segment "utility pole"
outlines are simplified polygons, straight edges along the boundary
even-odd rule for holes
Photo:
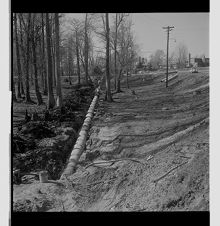
[[[163,29],[166,29],[167,35],[167,60],[166,75],[166,87],[168,87],[168,61],[169,47],[169,33],[172,29],[173,31],[174,26],[166,26],[168,27],[163,27]]]

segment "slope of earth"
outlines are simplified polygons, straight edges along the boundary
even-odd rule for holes
[[[87,143],[87,147],[81,158],[76,172],[65,180],[54,183],[46,184],[35,183],[33,187],[19,193],[19,200],[23,193],[23,198],[19,205],[29,207],[28,211],[156,211],[209,210],[209,85],[209,73],[207,69],[193,75],[187,71],[179,72],[177,78],[170,81],[168,89],[161,80],[165,75],[156,73],[149,75],[133,76],[129,77],[130,86],[135,93],[128,89],[123,89],[122,93],[114,94],[114,103],[105,103],[102,96],[99,103]],[[33,203],[44,203],[37,205],[45,208],[32,209]],[[122,87],[127,86],[122,83]]]

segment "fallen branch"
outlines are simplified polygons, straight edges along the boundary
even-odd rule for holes
[[[113,163],[111,165],[116,162],[119,161],[128,160],[142,164],[143,164],[143,163],[137,160],[128,158],[121,158],[123,159],[118,159],[110,160],[106,161],[108,160],[98,162],[94,162],[90,164],[89,164],[84,168],[86,169],[91,166],[95,166],[101,164],[106,164],[104,163],[108,164],[106,163]]]
[[[191,159],[192,158],[187,156],[181,155],[180,156],[180,157],[187,158],[187,159]]]
[[[158,178],[153,180],[153,183],[157,183],[157,182],[165,177],[174,170],[183,165],[187,163],[189,163],[187,162],[189,161],[185,162],[176,166],[163,175]]]
[[[19,174],[22,176],[28,175],[35,176],[39,177],[39,174],[35,173],[27,173],[23,172]]]

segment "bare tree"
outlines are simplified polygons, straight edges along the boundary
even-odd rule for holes
[[[186,66],[187,57],[188,55],[188,51],[186,45],[183,43],[179,43],[179,44],[176,49],[176,56],[178,64],[178,68],[179,67],[181,68]]]
[[[22,29],[21,13],[17,13],[18,17],[17,19],[19,19],[19,25],[18,34],[20,38],[19,41],[20,47],[20,51],[21,55],[20,53],[21,69],[22,73],[21,74],[21,84],[20,82],[21,88],[21,95],[25,95],[24,86],[24,82],[25,66],[25,49],[23,39],[23,33],[24,33]]]
[[[80,85],[80,64],[79,49],[79,43],[78,45],[79,42],[78,31],[76,31],[76,36],[75,34],[76,38],[76,46],[75,44],[76,48],[76,53],[77,63],[77,67],[78,81],[78,85]]]
[[[117,52],[118,36],[118,30],[120,26],[120,25],[124,20],[127,15],[123,13],[116,13],[115,15],[114,26],[115,31],[110,33],[112,33],[113,42],[114,56],[114,72],[115,74],[114,81],[115,91],[117,88],[117,71],[118,73],[117,68]]]
[[[13,71],[12,82],[12,100],[16,102],[17,100],[16,96],[15,87],[14,82],[15,84],[14,77],[14,73]]]
[[[36,27],[36,22],[35,20],[36,14],[33,14],[32,21],[31,37],[30,37],[32,45],[32,53],[33,59],[34,75],[34,81],[35,91],[37,99],[38,105],[39,105],[43,104],[43,100],[41,94],[39,90],[38,77],[37,60],[36,49],[36,45],[37,33],[39,29],[39,27]]]
[[[85,82],[88,83],[88,57],[89,53],[87,52],[89,52],[88,47],[89,49],[88,42],[88,13],[86,13],[85,19],[84,32],[85,30],[84,37],[84,54],[85,70]]]
[[[29,77],[30,57],[30,39],[31,19],[31,15],[30,13],[28,14],[19,13],[18,16],[19,16],[20,26],[20,43],[22,60],[20,61],[23,61],[21,65],[23,66],[24,77],[25,83],[25,101],[28,102],[32,102],[31,98],[30,97]],[[24,90],[23,89],[22,79],[21,81],[21,92],[23,95]]]
[[[41,57],[42,61],[42,66],[44,81],[44,92],[43,90],[44,95],[48,95],[47,82],[47,73],[46,75],[47,71],[45,65],[46,65],[45,50],[45,44],[44,29],[45,25],[44,27],[44,15],[45,14],[41,13],[42,33],[42,59]]]
[[[81,81],[80,74],[80,49],[79,51],[80,45],[80,40],[82,37],[82,24],[78,19],[74,19],[70,22],[71,24],[71,28],[73,32],[73,34],[75,41],[75,50],[76,54],[77,70],[78,80],[78,84],[79,86]]]
[[[56,79],[57,85],[56,89],[57,95],[57,102],[56,100],[57,107],[62,107],[62,92],[61,88],[60,73],[60,46],[59,29],[59,17],[58,13],[55,13],[55,28],[56,40],[55,38],[56,42],[56,47],[55,45],[56,49]]]
[[[51,51],[52,63],[52,67],[53,83],[53,87],[56,87],[56,61],[55,57],[56,59],[55,54],[55,26],[54,17],[54,13],[51,13],[50,19],[51,35]]]
[[[156,50],[155,53],[150,56],[150,63],[153,69],[159,69],[162,64],[163,64],[163,60],[165,56],[165,54],[163,50]]]
[[[105,45],[105,52],[100,50],[98,51],[102,54],[105,53],[105,58],[102,56],[98,56],[97,59],[99,59],[101,65],[104,63],[103,60],[105,60],[105,77],[103,77],[102,83],[106,82],[105,83],[106,88],[106,92],[105,99],[110,102],[113,101],[111,92],[110,73],[110,35],[109,18],[109,14],[107,13],[103,14],[98,14],[94,16],[96,16],[96,20],[97,22],[99,21],[102,23],[96,23],[96,28],[95,26],[94,32],[99,36],[101,40]]]
[[[15,34],[16,50],[17,67],[18,76],[17,89],[17,97],[20,98],[21,98],[21,70],[20,55],[19,45],[18,36],[17,19],[17,15],[15,12],[14,16]]]
[[[92,80],[91,79],[89,74],[90,68],[90,61],[92,49],[92,43],[91,32],[95,30],[95,28],[93,25],[94,14],[86,13],[85,15],[85,19],[81,21],[76,19],[74,19],[70,21],[71,27],[70,29],[74,31],[75,42],[77,42],[76,48],[77,61],[78,62],[80,61],[85,73],[85,83],[87,83]],[[79,67],[77,66],[78,67],[77,71],[79,72]]]
[[[43,53],[42,48],[42,30],[41,33],[37,41],[39,46],[39,56],[38,54],[39,62],[40,78],[40,86],[42,90],[42,94],[44,90],[44,66],[42,56]],[[40,24],[40,29],[42,29],[41,26]],[[41,15],[39,19],[41,20]]]
[[[124,21],[121,25],[118,34],[118,50],[116,50],[118,56],[118,60],[120,68],[118,73],[117,80],[117,87],[116,92],[121,92],[121,84],[120,84],[122,72],[125,71],[127,71],[127,77],[128,75],[128,70],[131,70],[133,65],[136,58],[137,52],[137,46],[135,43],[135,42],[131,29],[132,24],[131,20],[130,20],[126,22]],[[128,82],[128,78],[127,81],[127,87],[129,87]]]
[[[25,50],[23,40],[23,33],[24,33],[22,29],[21,13],[19,13],[17,14],[19,21],[19,29],[17,30],[18,32],[19,43],[20,49],[20,54],[21,70],[21,79],[20,83],[21,89],[21,95],[25,95],[24,87],[23,83],[24,77],[23,79],[25,72],[24,73],[25,69]]]
[[[110,38],[110,34],[109,21],[109,17],[108,13],[105,14],[106,24],[106,30],[105,28],[106,32],[106,100],[110,102],[112,102],[113,101],[111,93],[110,78],[109,58],[109,54]]]
[[[81,73],[80,66],[80,61],[85,73],[85,83],[88,83],[90,79],[89,72],[89,62],[91,47],[91,39],[90,34],[92,29],[94,29],[92,26],[92,18],[89,13],[85,13],[85,19],[83,20],[73,19],[69,20],[69,25],[70,23],[69,29],[73,31],[73,33],[71,39],[73,36],[74,42],[72,43],[75,47],[74,46],[74,51],[76,58],[77,69],[78,79],[78,84],[80,84],[81,76],[80,78]],[[74,59],[73,55],[72,58]]]
[[[50,28],[49,17],[48,13],[46,13],[46,32],[47,50],[47,76],[48,94],[48,108],[50,109],[54,107],[55,105],[55,101],[53,93],[53,81],[52,68],[52,64],[51,47],[51,32]]]
[[[73,40],[73,36],[71,35],[69,35],[67,46],[67,58],[68,70],[69,80],[69,84],[72,85],[71,78],[70,76],[73,75],[74,71],[74,53],[73,42],[74,44]]]
[[[26,78],[25,83],[25,98],[26,102],[32,102],[30,95],[29,80],[29,66],[30,50],[30,38],[31,22],[31,13],[28,13],[27,23],[26,32],[26,55],[25,74]]]

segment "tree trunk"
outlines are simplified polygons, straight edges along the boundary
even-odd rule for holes
[[[14,81],[12,77],[12,100],[16,102],[17,102],[16,94],[15,89]],[[14,74],[14,73],[13,72],[13,74]],[[13,75],[13,77],[14,77],[14,76]]]
[[[20,43],[22,47],[24,46],[23,43],[23,34],[21,30],[22,26],[21,22],[21,18],[19,21],[20,21],[19,26],[20,24]],[[24,53],[23,49],[21,49],[21,58],[22,56],[21,61],[22,65],[26,65],[25,64],[25,51]],[[20,80],[21,88],[21,94],[24,95],[25,95],[24,87],[23,82],[23,77],[21,73],[21,82]],[[24,66],[21,68],[21,72],[22,70],[24,74]]]
[[[111,93],[110,78],[109,57],[109,44],[110,40],[109,35],[109,22],[108,13],[104,14],[106,15],[106,98],[108,102],[112,102],[113,101]]]
[[[55,54],[55,47],[54,38],[51,38],[51,46],[52,60],[52,67],[53,81],[53,87],[56,87],[56,68],[55,61],[56,63]]]
[[[26,45],[26,58],[25,73],[26,71],[25,76],[25,101],[28,102],[32,102],[31,98],[30,98],[29,81],[29,63],[30,53],[29,55],[30,50],[29,48],[30,28],[31,22],[30,24],[31,17],[31,13],[29,13],[28,16],[28,25]]]
[[[53,87],[56,87],[55,70],[56,72],[55,65],[55,53],[54,38],[54,27],[53,20],[53,16],[52,16],[53,14],[51,13],[51,17],[48,18],[50,18],[51,38],[51,51],[52,63],[52,67],[53,83]]]
[[[17,16],[15,12],[14,18],[15,30],[15,34],[16,50],[17,64],[18,80],[17,85],[18,83],[17,90],[17,98],[21,98],[21,68],[20,59],[19,44],[18,40],[17,27]]]
[[[41,40],[39,40],[39,44],[40,54],[40,76],[41,74],[40,79],[40,84],[41,84],[40,86],[42,90],[42,94],[44,90],[44,64],[43,59],[42,55],[43,57],[42,45]]]
[[[34,69],[34,82],[36,97],[37,97],[38,105],[44,104],[43,103],[43,102],[41,94],[39,90],[38,79],[37,64],[36,52],[35,48],[35,44],[36,43],[32,42],[33,59]]]
[[[22,77],[20,82],[21,90],[21,94],[24,95],[25,93],[23,84]]]
[[[59,27],[59,17],[58,13],[55,13],[55,35],[56,35],[55,39],[56,43],[55,47],[56,51],[55,50],[56,54],[56,85],[57,99],[56,103],[57,107],[62,107],[62,92],[61,88],[60,71],[60,50]]]
[[[45,45],[44,30],[44,17],[43,13],[41,14],[42,20],[42,59],[43,63],[44,77],[44,91],[43,93],[44,95],[48,95],[47,80],[47,71],[45,66],[47,63],[46,64],[45,53]]]
[[[114,80],[114,85],[116,91],[117,88],[117,59],[116,48],[117,48],[115,44],[114,60],[114,70],[115,68],[114,73],[115,73]]]
[[[71,67],[69,65],[69,74],[68,72],[69,78],[69,84],[72,85],[71,80],[71,76],[70,78],[71,72]]]
[[[32,88],[34,85],[34,77],[33,76],[34,72],[31,62],[31,60],[29,60],[29,65],[30,71],[29,69],[30,75],[30,84]],[[31,47],[32,46],[28,47],[31,48]],[[30,54],[29,55],[30,57]]]
[[[121,88],[120,79],[122,71],[122,68],[121,68],[118,75],[117,80],[117,88],[116,93],[118,93],[122,92]]]
[[[129,84],[128,75],[128,71],[127,69],[126,76],[127,89],[129,89]]]
[[[86,12],[85,25],[85,48],[84,46],[85,50],[85,79],[87,85],[88,82],[88,40],[87,25],[87,19],[88,15]]]
[[[35,91],[37,99],[38,105],[44,104],[43,103],[43,102],[41,94],[39,90],[38,77],[37,65],[36,48],[36,44],[34,31],[35,21],[35,13],[33,16],[32,33],[32,51],[33,59],[34,79],[34,83]]]
[[[54,30],[53,16],[52,16],[53,14],[51,13],[51,18],[50,16],[51,24],[50,22],[51,32],[51,49],[52,63],[52,67],[53,83],[53,87],[56,87],[56,80],[55,75],[56,71],[55,60],[55,43],[54,36],[54,32],[55,28]]]
[[[116,12],[116,17],[115,32],[115,36],[114,51],[114,63],[115,75],[114,79],[115,83],[114,82],[115,88],[116,91],[117,87],[117,23],[118,15]]]
[[[80,85],[80,62],[79,53],[78,38],[78,34],[76,31],[76,51],[77,63],[77,67],[78,81],[78,85]]]
[[[48,94],[48,109],[50,109],[54,107],[55,105],[55,101],[53,93],[53,83],[52,66],[51,48],[51,34],[49,20],[49,16],[47,12],[46,14],[46,32],[47,50],[47,76]]]
[[[70,50],[70,47],[68,50],[68,72],[69,80],[69,84],[72,85],[71,80],[71,78],[70,75],[71,77],[72,67],[71,63],[72,57]]]

